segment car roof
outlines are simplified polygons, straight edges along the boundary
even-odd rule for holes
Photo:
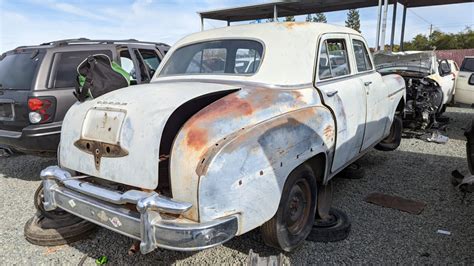
[[[232,36],[241,37],[253,37],[264,40],[290,32],[294,32],[301,37],[296,40],[304,43],[307,39],[312,39],[321,34],[328,32],[346,33],[358,35],[362,35],[360,33],[352,29],[345,27],[326,23],[306,22],[270,22],[268,23],[260,23],[241,25],[236,25],[225,27],[208,30],[192,34],[185,37],[177,42],[177,45],[184,43],[188,43],[206,39],[211,39],[216,37],[214,36],[225,37],[234,37]]]
[[[315,57],[320,35],[327,33],[340,33],[361,36],[359,32],[349,28],[325,23],[305,22],[271,22],[232,26],[203,31],[186,36],[173,45],[157,71],[158,73],[167,65],[168,61],[175,51],[181,47],[201,42],[217,40],[248,40],[261,42],[263,46],[263,53],[261,63],[258,71],[254,74],[245,76],[214,74],[201,74],[173,76],[165,76],[155,75],[155,78],[166,79],[180,78],[179,79],[207,78],[229,80],[244,80],[263,83],[267,83],[283,85],[302,84],[311,83],[313,79],[313,72],[315,65]],[[280,67],[285,65],[295,67]]]
[[[111,46],[124,45],[128,45],[132,44],[139,45],[148,45],[165,48],[169,48],[168,44],[158,42],[154,42],[140,41],[135,39],[115,40],[110,40],[106,39],[102,40],[98,40],[83,38],[79,38],[75,39],[68,39],[52,41],[43,43],[38,45],[34,45],[20,46],[10,51],[25,49],[45,49],[61,47],[71,47],[95,45],[104,46],[113,45]]]

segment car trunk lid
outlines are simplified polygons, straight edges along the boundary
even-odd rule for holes
[[[223,91],[239,89],[235,86],[210,83],[203,83],[188,81],[184,82],[160,82],[130,87],[111,92],[93,100],[75,104],[68,112],[63,122],[60,149],[60,160],[61,166],[89,175],[132,186],[148,189],[155,189],[158,184],[160,153],[160,141],[166,123],[175,110],[188,101],[209,94]]]

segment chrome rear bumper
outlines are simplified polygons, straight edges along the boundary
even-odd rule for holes
[[[44,195],[44,208],[49,211],[60,208],[79,217],[124,235],[141,241],[140,249],[143,254],[148,253],[158,247],[175,250],[186,251],[198,250],[213,247],[229,240],[237,233],[238,227],[237,216],[231,216],[205,223],[196,223],[189,220],[168,215],[159,215],[163,213],[180,214],[190,209],[192,205],[188,203],[179,202],[153,192],[149,193],[137,190],[131,190],[123,193],[99,186],[80,180],[80,177],[72,177],[70,173],[56,166],[51,166],[41,171],[41,177],[43,181]],[[125,208],[125,204],[135,204],[138,212]]]

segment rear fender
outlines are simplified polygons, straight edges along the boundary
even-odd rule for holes
[[[196,221],[203,221],[199,215],[199,205],[202,195],[198,195],[200,179],[206,175],[211,166],[210,158],[214,158],[223,147],[223,143],[234,139],[251,129],[264,124],[280,116],[309,107],[322,106],[318,93],[313,87],[290,88],[243,87],[238,91],[230,94],[207,106],[190,118],[183,126],[174,140],[170,155],[170,179],[173,198],[194,204],[192,208],[183,215],[187,218]],[[232,173],[232,177],[236,178],[240,177],[240,171]],[[226,161],[224,167],[229,167],[236,162]]]
[[[239,229],[239,234],[247,232],[261,225],[275,215],[279,205],[281,195],[287,176],[298,166],[318,154],[323,154],[327,157],[334,144],[334,130],[335,126],[330,111],[324,107],[309,107],[279,116],[239,132],[233,136],[217,143],[216,149],[209,150],[206,156],[206,161],[197,169],[201,176],[199,187],[199,214],[202,221],[212,220],[235,213],[240,214]]]

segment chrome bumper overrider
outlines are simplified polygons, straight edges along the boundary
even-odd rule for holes
[[[44,208],[49,211],[60,208],[79,217],[127,236],[141,241],[140,249],[143,254],[148,253],[158,247],[175,250],[190,251],[208,248],[218,245],[232,238],[238,232],[237,216],[231,216],[204,223],[198,223],[182,218],[175,218],[169,215],[159,215],[163,213],[180,214],[190,209],[192,204],[180,202],[160,195],[155,192],[147,192],[136,190],[131,190],[124,193],[95,185],[85,181],[81,181],[80,177],[72,177],[70,173],[56,166],[51,166],[41,171],[41,177],[43,181],[44,195]],[[125,204],[135,204],[138,212],[126,208]]]

